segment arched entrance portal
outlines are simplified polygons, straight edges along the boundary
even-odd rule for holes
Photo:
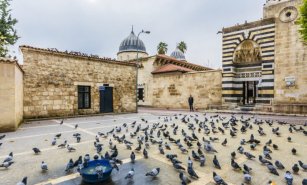
[[[233,61],[236,73],[237,80],[241,82],[242,84],[242,94],[241,103],[244,105],[256,104],[256,99],[258,95],[258,88],[259,80],[261,76],[261,64],[262,62],[261,57],[261,53],[259,45],[255,42],[251,40],[245,40],[239,44],[235,51]]]

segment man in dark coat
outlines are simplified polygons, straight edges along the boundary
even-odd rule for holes
[[[189,108],[190,106],[190,111],[194,111],[193,105],[194,101],[193,97],[192,96],[191,94],[189,98],[188,97]]]

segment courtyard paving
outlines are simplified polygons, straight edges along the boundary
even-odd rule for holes
[[[15,163],[7,169],[0,168],[0,185],[14,185],[26,175],[28,178],[28,184],[47,185],[51,184],[70,185],[83,185],[82,179],[77,172],[66,174],[64,170],[70,158],[75,160],[81,155],[89,154],[92,156],[97,153],[93,144],[97,132],[105,132],[109,131],[116,126],[122,126],[125,122],[129,125],[136,120],[136,125],[141,124],[144,129],[148,124],[150,127],[155,123],[168,124],[168,130],[173,138],[180,139],[184,144],[180,129],[184,129],[190,136],[191,134],[186,125],[179,119],[175,119],[175,113],[180,119],[184,115],[188,115],[190,122],[195,124],[194,118],[196,118],[202,121],[207,117],[211,122],[210,116],[215,115],[214,113],[204,115],[204,113],[191,113],[183,111],[172,111],[141,109],[138,114],[129,114],[74,118],[65,119],[63,125],[60,125],[60,120],[55,120],[33,121],[23,125],[16,132],[6,133],[6,136],[0,143],[4,143],[0,147],[0,162],[11,152],[14,152],[14,159]],[[306,117],[263,116],[257,115],[251,116],[249,115],[243,115],[243,119],[251,118],[251,121],[263,119],[276,121],[272,127],[266,124],[262,125],[267,136],[259,136],[256,124],[252,129],[243,134],[239,131],[237,137],[231,138],[228,130],[223,134],[219,133],[206,135],[202,132],[201,133],[195,132],[199,138],[205,137],[208,140],[210,136],[219,138],[220,139],[212,144],[218,152],[217,156],[222,166],[221,170],[214,169],[212,164],[213,154],[205,153],[206,161],[205,167],[200,167],[199,162],[195,161],[193,167],[201,178],[197,180],[193,180],[191,184],[209,184],[213,184],[212,171],[216,172],[229,184],[233,184],[240,185],[243,181],[243,173],[234,171],[231,167],[230,162],[230,153],[236,150],[240,144],[242,138],[248,140],[251,134],[261,141],[260,146],[257,146],[256,150],[251,151],[249,145],[244,145],[245,150],[254,154],[255,156],[262,155],[262,149],[266,142],[270,139],[279,146],[279,150],[273,150],[272,157],[274,162],[278,159],[286,166],[285,170],[278,170],[281,176],[275,176],[269,173],[266,166],[261,165],[258,159],[251,160],[247,160],[245,156],[238,153],[235,161],[241,165],[246,164],[253,168],[252,177],[252,184],[264,185],[270,180],[274,181],[278,184],[286,184],[283,176],[286,170],[291,171],[292,165],[300,160],[307,164],[307,137],[301,132],[295,132],[291,134],[288,132],[289,125],[283,126],[277,124],[276,120],[286,121],[301,126],[307,121]],[[171,162],[167,160],[165,156],[159,154],[158,145],[151,145],[149,150],[149,159],[144,159],[142,153],[136,153],[138,161],[132,165],[129,158],[131,151],[126,149],[125,145],[114,142],[119,150],[119,154],[118,158],[123,160],[124,164],[119,167],[119,171],[113,170],[111,180],[104,184],[111,185],[142,185],[147,184],[160,185],[177,185],[181,184],[178,176],[179,173],[172,166]],[[165,154],[178,154],[178,159],[183,162],[183,166],[187,167],[187,159],[192,150],[197,150],[196,144],[190,149],[188,154],[182,154],[176,145],[171,143],[172,150],[165,150]],[[68,152],[67,149],[60,149],[56,146],[51,146],[51,141],[57,133],[63,134],[56,144],[60,144],[67,140],[69,144],[76,148],[76,152]],[[143,175],[148,171],[155,167],[161,167],[161,172],[157,178],[152,179]],[[294,184],[301,184],[302,180],[307,177],[307,172],[300,169],[299,173],[294,175]],[[133,150],[136,146],[136,140],[130,138],[129,133],[136,130],[129,127],[128,133],[124,130],[117,135],[121,136],[126,133],[127,139],[134,142]],[[100,142],[104,144],[103,154],[107,151],[109,151],[108,142],[112,135],[107,138],[100,138]],[[125,180],[124,178],[128,172],[133,167],[136,172],[133,180]],[[48,162],[49,171],[41,173],[40,165],[42,161]],[[173,136],[170,125],[174,123],[179,126],[177,135]],[[281,136],[273,135],[271,130],[279,125]],[[76,143],[76,139],[72,135],[77,132],[80,133],[82,138],[80,143]],[[31,148],[37,147],[43,152],[36,156]],[[298,150],[297,155],[291,155],[291,149],[295,147]],[[225,138],[229,139],[226,147],[222,146],[221,143]],[[229,114],[219,114],[227,120],[232,116]],[[291,136],[292,142],[287,142],[287,136]],[[165,116],[173,121],[164,122]],[[240,119],[242,115],[239,114],[235,116]],[[217,122],[215,117],[212,122]],[[146,124],[142,119],[147,120]],[[77,123],[79,127],[75,129]],[[142,131],[139,135],[143,135]]]

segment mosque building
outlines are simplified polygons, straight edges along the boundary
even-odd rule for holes
[[[195,110],[204,109],[254,110],[269,112],[300,114],[307,114],[307,49],[300,37],[299,26],[296,22],[299,17],[299,7],[303,0],[267,0],[263,8],[263,18],[260,20],[223,28],[222,33],[223,40],[222,49],[222,71],[191,63],[177,47],[169,56],[159,54],[149,55],[143,41],[136,36],[133,30],[120,44],[116,60],[78,52],[60,51],[56,49],[46,49],[28,46],[20,46],[24,62],[22,66],[15,60],[0,58],[0,132],[14,130],[26,119],[61,117],[107,113],[124,113],[137,112],[137,106],[172,109],[188,109],[188,96],[194,96],[194,106]]]
[[[177,109],[188,108],[187,100],[190,95],[193,95],[195,99],[201,100],[194,103],[196,108],[203,109],[208,107],[208,105],[215,104],[221,104],[221,70],[214,70],[207,67],[191,63],[186,60],[184,53],[177,48],[170,54],[170,56],[158,54],[150,56],[148,54],[145,46],[142,40],[137,38],[132,30],[129,36],[121,42],[117,56],[117,60],[124,60],[132,62],[136,62],[135,60],[138,52],[138,58],[137,62],[139,65],[138,71],[137,100],[139,106],[144,106],[162,108],[173,108]],[[210,77],[214,78],[216,80],[205,81]]]

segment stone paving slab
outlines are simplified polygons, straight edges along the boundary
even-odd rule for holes
[[[1,185],[13,185],[24,176],[29,176],[29,184],[35,184],[41,182],[48,183],[51,179],[55,180],[67,176],[64,172],[66,164],[70,158],[77,159],[79,155],[83,155],[88,152],[92,157],[95,153],[93,143],[95,135],[99,131],[105,132],[110,130],[110,126],[115,123],[109,121],[115,119],[119,125],[125,122],[130,123],[137,120],[137,124],[142,123],[142,128],[153,123],[156,123],[160,115],[167,115],[175,113],[164,111],[159,114],[158,113],[152,114],[144,113],[102,117],[95,117],[68,119],[59,128],[70,131],[63,134],[78,151],[69,153],[66,149],[59,149],[52,147],[45,143],[44,139],[34,135],[41,130],[45,132],[49,130],[47,121],[42,125],[34,122],[24,126],[33,131],[26,134],[21,134],[21,137],[29,136],[29,138],[16,139],[16,143],[9,143],[10,139],[4,140],[4,144],[0,149],[0,161],[12,150],[16,153],[15,159],[16,163],[10,168],[6,170],[0,169],[0,179]],[[252,132],[263,143],[271,139],[280,147],[279,151],[274,151],[272,155],[273,159],[279,159],[283,162],[287,169],[291,169],[292,164],[301,159],[307,164],[307,159],[305,155],[307,152],[307,142],[306,137],[301,134],[288,134],[288,126],[280,126],[281,138],[270,134],[272,128],[268,126],[263,126],[268,135],[265,137],[259,137],[256,125],[252,130],[245,134],[240,134],[235,138],[230,138],[228,130],[225,135],[219,133],[210,135],[213,137],[218,137],[220,141],[212,143],[219,153],[217,155],[222,165],[222,170],[215,170],[212,163],[213,155],[205,153],[207,160],[205,167],[200,167],[198,162],[194,161],[194,166],[201,179],[195,181],[191,184],[212,184],[212,171],[214,170],[230,184],[241,184],[243,177],[241,173],[233,171],[230,166],[230,152],[234,151],[239,145],[239,141],[243,138],[248,139]],[[135,178],[134,182],[129,184],[180,184],[177,171],[173,169],[170,162],[163,155],[159,154],[157,145],[152,145],[149,150],[149,159],[141,159],[139,160],[137,168],[142,170],[142,175],[146,169],[149,171],[156,165],[162,166],[162,171],[167,172],[161,174],[157,180],[151,181],[141,178]],[[266,167],[259,164],[258,160],[248,161],[244,156],[237,154],[236,161],[241,165],[244,163],[253,168],[253,184],[257,184],[264,185],[269,179],[274,180],[279,184],[284,184],[283,175],[286,170],[280,171],[280,177],[270,175]],[[132,166],[128,163],[120,167],[120,173],[114,172],[112,184],[121,185],[130,183],[122,179]],[[181,154],[177,147],[171,144],[172,150],[165,153],[175,153],[179,154],[178,158],[186,165],[188,155],[191,155],[191,151],[187,154]],[[72,137],[72,133],[75,132],[74,126],[75,122],[82,126],[75,131],[82,132],[82,142],[77,144]],[[125,145],[117,144],[120,159],[128,159],[131,151],[125,149]],[[80,177],[75,176],[68,180],[60,183],[77,185],[82,184]],[[303,178],[307,178],[307,172],[301,171],[298,175],[294,175],[295,180],[295,184],[299,184]],[[41,173],[40,168],[40,162],[43,160],[47,162],[50,170],[46,173]],[[42,154],[38,155],[34,155],[32,151],[33,144],[41,146]],[[179,135],[181,129],[187,130],[185,125],[178,120],[174,120],[166,124],[178,123],[180,126],[178,132]],[[262,153],[263,144],[251,152],[256,156]],[[18,133],[22,133],[23,128],[14,133],[7,133],[8,138],[18,137]],[[108,150],[108,139],[101,139],[101,142],[105,145],[103,153]],[[294,157],[290,152],[292,147],[298,148],[298,154]],[[223,139],[228,138],[228,144],[225,148],[220,144]],[[286,141],[287,135],[291,135],[293,142],[289,143]],[[207,140],[210,137],[201,133],[197,133],[199,138],[204,136]],[[105,121],[105,124],[99,124],[99,129],[95,123],[97,121]],[[141,121],[141,117],[146,119],[150,122],[147,124]],[[287,119],[296,122],[298,118],[288,117]],[[54,120],[50,120],[50,128],[54,127]],[[250,152],[249,144],[243,147]],[[137,157],[142,158],[142,154],[138,152]],[[135,139],[127,138],[135,143]],[[198,113],[199,117],[204,113]],[[53,129],[49,129],[50,133],[52,133]],[[192,150],[198,149],[193,146]],[[180,138],[180,135],[173,137]],[[123,132],[119,136],[127,133]],[[159,120],[162,124],[163,119]],[[46,137],[53,136],[51,134]]]

